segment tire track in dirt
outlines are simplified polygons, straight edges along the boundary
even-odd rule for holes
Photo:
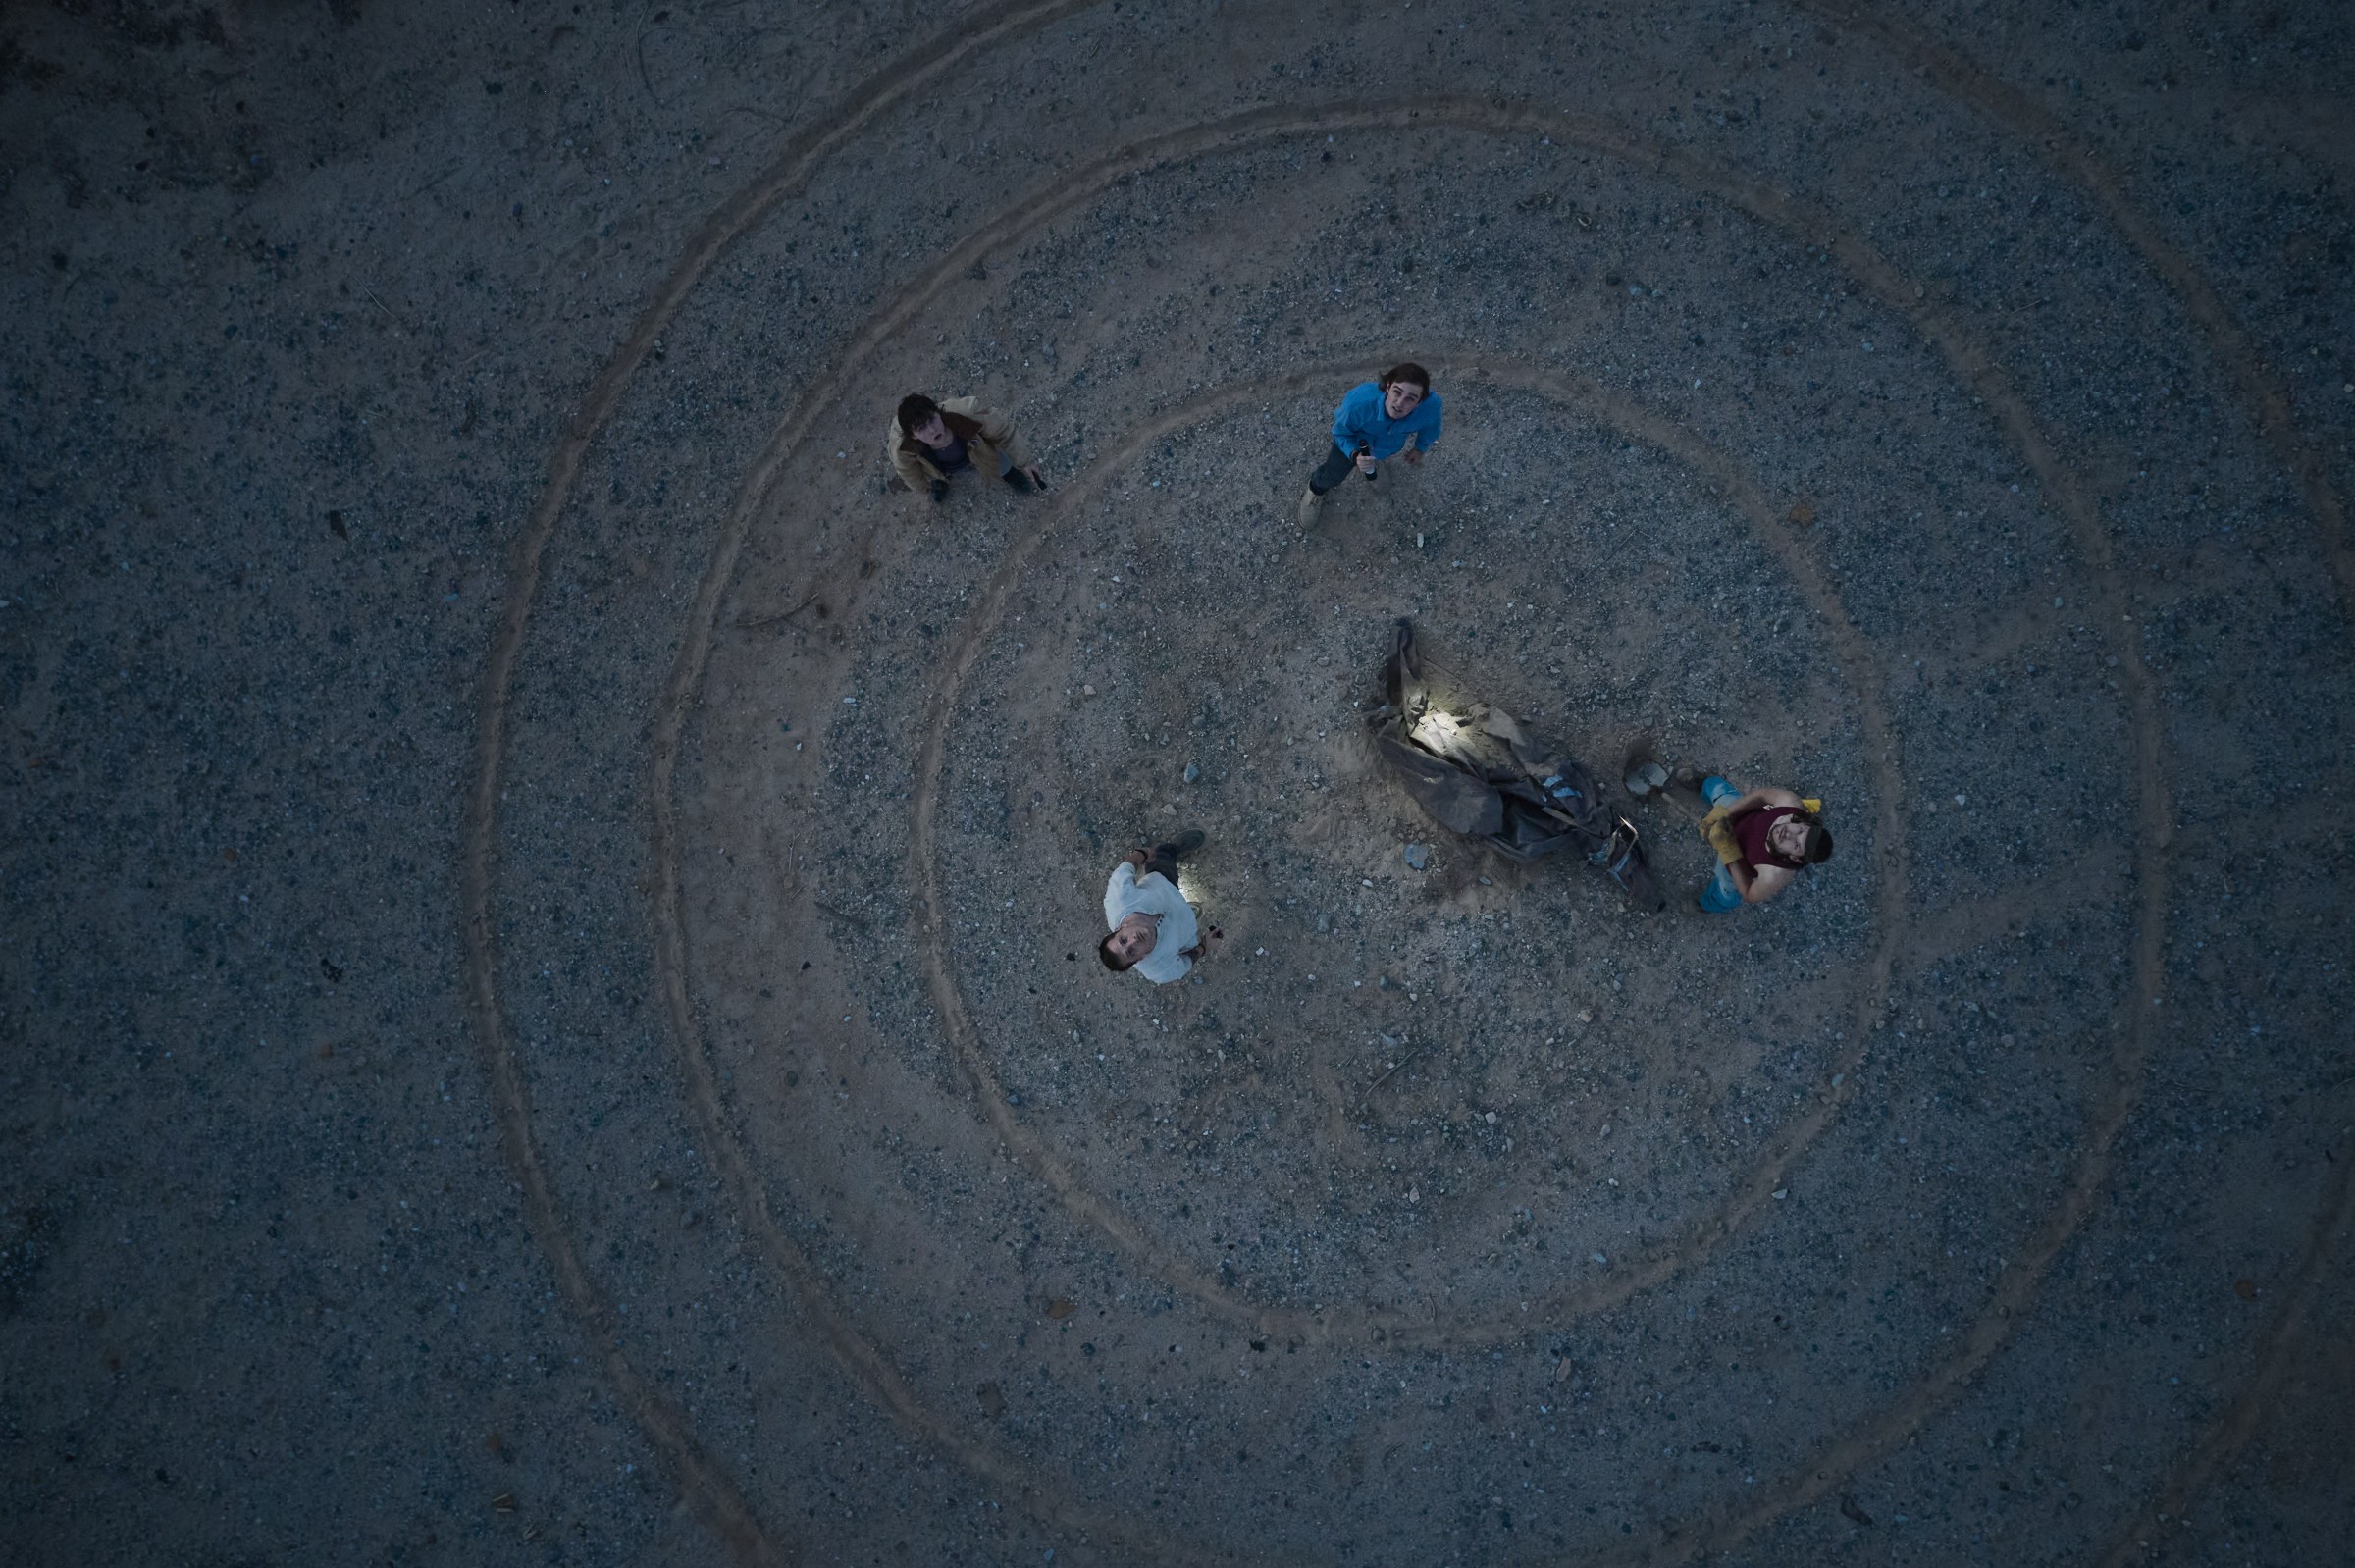
[[[2112,224],[2177,298],[2249,406],[2259,436],[2300,487],[2335,584],[2342,614],[2355,614],[2355,555],[2347,542],[2345,502],[2333,483],[2324,453],[2297,428],[2287,389],[2268,371],[2262,355],[2199,266],[2163,236],[2158,227],[2127,194],[2125,175],[2060,118],[2024,92],[1884,11],[1863,12],[1818,0],[1796,0],[1796,5],[1833,26],[1868,38],[1907,68],[2038,148],[2050,163],[2084,188]]]
[[[1017,1116],[993,1071],[947,953],[935,824],[948,734],[962,685],[1039,549],[1112,473],[1178,430],[1256,403],[1293,396],[1363,373],[1355,360],[1311,364],[1271,380],[1242,383],[1166,408],[1059,488],[1057,504],[1015,544],[979,591],[957,638],[945,648],[926,710],[911,818],[911,870],[928,911],[920,926],[926,978],[947,1038],[990,1125],[1021,1168],[1138,1267],[1229,1322],[1306,1342],[1369,1340],[1409,1348],[1495,1344],[1556,1330],[1566,1321],[1610,1308],[1680,1274],[1766,1207],[1794,1160],[1824,1130],[1856,1091],[1856,1069],[1865,1053],[1907,934],[1907,870],[1892,736],[1870,648],[1849,620],[1828,577],[1805,549],[1785,514],[1739,466],[1677,424],[1580,377],[1533,370],[1516,361],[1434,345],[1433,358],[1460,380],[1551,397],[1626,439],[1651,445],[1693,468],[1733,502],[1829,630],[1843,666],[1859,671],[1866,766],[1877,781],[1875,864],[1881,932],[1850,1019],[1851,1043],[1805,1113],[1781,1132],[1730,1196],[1686,1227],[1682,1237],[1596,1280],[1531,1299],[1544,1305],[1481,1321],[1442,1321],[1430,1306],[1364,1312],[1329,1303],[1312,1309],[1256,1304],[1165,1247],[1080,1178]]]
[[[2020,137],[2091,195],[2097,207],[2177,298],[2249,406],[2260,437],[2298,484],[2336,587],[2341,616],[2355,618],[2355,554],[2347,541],[2346,508],[2322,450],[2297,427],[2288,393],[2199,265],[2169,241],[2128,193],[2125,174],[2061,118],[2028,94],[1888,11],[1861,11],[1823,0],[1797,0],[1797,5],[1834,28],[1867,39],[1909,70]],[[2114,1568],[2135,1556],[2220,1473],[2254,1433],[2266,1402],[2286,1377],[2298,1354],[2308,1308],[2355,1218],[2355,1162],[2338,1164],[2334,1190],[2326,1189],[2301,1266],[2267,1327],[2257,1335],[2258,1365],[2247,1385],[2160,1488],[2148,1518],[2123,1532],[2103,1561]]]
[[[2088,497],[2076,490],[1987,355],[1934,309],[1926,310],[1895,288],[1896,272],[1855,236],[1841,234],[1825,215],[1678,148],[1664,147],[1586,117],[1453,98],[1428,98],[1312,112],[1260,110],[1129,148],[1064,180],[1056,191],[1012,210],[967,240],[947,262],[883,307],[860,344],[869,353],[916,309],[922,293],[1006,236],[1098,192],[1115,177],[1270,137],[1340,130],[1449,126],[1506,135],[1544,133],[1575,141],[1727,199],[1796,235],[1824,235],[1826,247],[1887,303],[1912,319],[1973,386],[2016,442],[2026,435],[2031,463],[2080,535],[2092,534],[2089,571],[2107,570],[2107,550]],[[2080,1222],[2107,1173],[2110,1147],[2132,1102],[2140,1064],[2147,1054],[2158,941],[2165,897],[2154,855],[2166,842],[2166,794],[2158,759],[2150,677],[2128,646],[2105,630],[2120,658],[2142,746],[2135,847],[2140,938],[2134,946],[2137,998],[2114,1060],[2124,1086],[2095,1119],[2096,1136],[2077,1182],[2028,1259],[2012,1265],[1993,1313],[1949,1369],[1857,1437],[1817,1457],[1816,1472],[1846,1457],[1854,1467],[1916,1426],[1996,1350],[2009,1333],[2004,1314],[2014,1300],[2024,1302],[2060,1245]],[[691,1018],[681,1030],[684,950],[678,938],[675,835],[668,800],[669,764],[683,711],[699,683],[712,613],[754,512],[761,505],[779,465],[811,421],[787,419],[750,477],[723,530],[663,711],[669,747],[657,750],[656,849],[665,893],[657,902],[657,923],[666,926],[656,962],[673,969],[663,985],[682,1041],[693,1032]],[[499,1031],[488,931],[489,844],[504,694],[529,609],[529,581],[555,517],[550,508],[547,530],[518,544],[520,600],[510,600],[511,639],[502,637],[486,689],[482,778],[468,812],[469,968],[479,1005]],[[1737,1539],[1771,1518],[1821,1496],[1828,1485],[1819,1479],[1726,1515],[1711,1539]],[[700,1086],[694,1096],[715,1144],[730,1141],[714,1089],[707,1102]],[[499,1085],[507,1098],[528,1158],[528,1115],[518,1083]],[[558,454],[556,481],[568,487],[572,475]],[[864,355],[855,347],[842,361],[853,364]],[[2115,611],[2119,595],[2111,584],[2108,607]]]
[[[527,1228],[550,1261],[558,1289],[599,1352],[617,1393],[663,1456],[686,1501],[741,1562],[762,1565],[795,1561],[795,1554],[770,1537],[730,1475],[694,1438],[683,1408],[657,1391],[618,1347],[618,1314],[582,1263],[534,1139],[529,1097],[499,998],[493,886],[496,832],[508,705],[539,584],[542,559],[569,500],[588,448],[606,425],[662,332],[713,260],[829,156],[888,107],[921,90],[970,54],[1085,6],[1085,0],[991,6],[889,64],[789,141],[761,176],[705,222],[576,408],[550,461],[548,485],[509,550],[506,593],[477,698],[476,776],[461,814],[459,868],[463,1003],[484,1060],[504,1157],[517,1176]]]
[[[1939,308],[1923,304],[1895,267],[1821,212],[1764,183],[1717,167],[1686,149],[1649,142],[1590,117],[1462,98],[1423,98],[1311,111],[1257,110],[1119,150],[990,222],[883,308],[829,382],[871,354],[934,293],[990,248],[1098,194],[1119,178],[1265,139],[1346,130],[1443,126],[1504,135],[1552,134],[1718,196],[1786,232],[1818,242],[1885,304],[1910,319],[1990,409],[2068,519],[2093,573],[2107,574],[2110,557],[2094,502],[2051,447],[1988,352]],[[2118,650],[2139,746],[2137,834],[2138,938],[2134,946],[2135,995],[2113,1054],[2113,1085],[2090,1119],[2094,1131],[2068,1194],[2021,1259],[2008,1265],[1993,1300],[1956,1354],[1876,1420],[1800,1468],[1785,1488],[1767,1489],[1751,1507],[1721,1512],[1722,1525],[1683,1547],[1687,1555],[1751,1534],[1773,1518],[1817,1500],[1845,1474],[1910,1435],[1986,1364],[2009,1337],[2009,1325],[2099,1196],[2116,1137],[2136,1099],[2152,1027],[2164,889],[2157,862],[2169,833],[2151,679],[2131,645],[2117,637],[2120,592],[2104,577],[2104,641]],[[731,511],[694,642],[707,648],[710,614],[755,512],[815,416],[806,411],[783,422]],[[670,890],[664,903],[676,921],[675,826],[657,836],[658,864]],[[680,1007],[673,1022],[683,1049],[701,1054],[691,1019]],[[682,714],[700,681],[700,653],[670,713]],[[723,1134],[714,1086],[706,1126]],[[667,793],[656,796],[656,814],[669,817]],[[919,788],[937,778],[936,756]]]

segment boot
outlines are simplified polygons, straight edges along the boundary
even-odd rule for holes
[[[1297,509],[1297,525],[1303,531],[1313,529],[1318,521],[1323,497],[1311,488],[1304,491]]]

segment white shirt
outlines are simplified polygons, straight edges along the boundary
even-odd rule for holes
[[[1158,871],[1139,878],[1136,866],[1125,860],[1112,871],[1103,903],[1108,929],[1116,929],[1128,915],[1140,913],[1159,918],[1155,949],[1133,966],[1133,971],[1156,983],[1169,983],[1182,977],[1193,966],[1181,951],[1196,946],[1198,937],[1194,911],[1175,886]]]

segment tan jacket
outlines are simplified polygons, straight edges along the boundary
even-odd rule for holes
[[[938,402],[945,426],[967,442],[968,458],[979,473],[995,476],[1001,451],[1017,469],[1026,468],[1031,461],[1010,419],[986,407],[972,396],[948,398]],[[896,409],[887,434],[885,456],[894,473],[913,491],[924,493],[932,482],[945,477],[932,459],[932,449],[901,425]]]

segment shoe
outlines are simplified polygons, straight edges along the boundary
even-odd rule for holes
[[[1305,490],[1298,506],[1296,517],[1298,527],[1304,531],[1314,528],[1320,515],[1323,497],[1312,489]]]
[[[1172,860],[1178,860],[1200,849],[1206,842],[1206,834],[1201,829],[1188,829],[1159,848]]]
[[[1000,476],[1004,482],[1018,494],[1030,494],[1036,487],[1020,469],[1013,469],[1007,471]]]

